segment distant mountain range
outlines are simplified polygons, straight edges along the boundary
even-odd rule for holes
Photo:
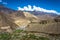
[[[29,11],[30,13],[36,16],[40,19],[45,19],[52,18],[52,19],[56,17],[57,16],[59,16],[55,13],[50,13],[38,11]]]
[[[41,15],[39,16],[45,15],[56,16],[58,15],[55,13],[50,13],[38,11],[31,11],[29,12],[35,15]]]

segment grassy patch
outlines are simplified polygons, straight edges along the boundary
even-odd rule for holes
[[[0,40],[50,40],[48,38],[44,37],[40,37],[33,34],[29,34],[24,31],[22,30],[15,30],[12,34],[8,33],[0,33]],[[25,32],[25,35],[22,34],[24,32]],[[22,32],[22,31],[23,31],[23,32]],[[21,34],[20,34],[20,33],[21,33]]]

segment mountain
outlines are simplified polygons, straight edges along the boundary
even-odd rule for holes
[[[23,12],[26,18],[32,22],[38,22],[38,17],[28,12]]]
[[[9,13],[15,12],[15,10],[10,9],[4,6],[1,6],[0,4],[0,12]]]
[[[41,20],[45,21],[43,20],[50,22],[51,20],[51,22],[54,21],[54,18],[57,18],[55,17],[59,15],[52,13],[48,13],[36,11],[19,11],[8,8],[4,6],[0,6],[0,20],[1,18],[0,23],[0,32],[1,30],[4,31],[8,31],[8,33],[10,29],[11,31],[15,29],[21,29],[19,28],[23,29],[27,27],[27,26],[31,24],[31,25],[34,25],[35,22],[35,26],[37,23],[37,26],[36,27],[41,25],[39,24],[41,21]],[[32,27],[34,26],[30,26]],[[50,21],[48,21],[48,20],[49,20]],[[44,25],[44,24],[43,23],[43,25]]]
[[[55,22],[60,22],[60,15],[54,18]]]
[[[50,13],[38,11],[31,11],[29,12],[35,15],[41,15],[39,16],[44,15],[48,15],[53,16],[57,16],[57,14],[55,13]]]
[[[38,11],[27,11],[29,15],[30,14],[31,14],[39,18],[40,19],[45,19],[48,18],[46,19],[51,18],[52,19],[58,15],[55,13],[50,13]],[[0,12],[3,12],[10,15],[10,17],[14,18],[13,17],[12,15],[15,15],[21,17],[19,18],[23,17],[24,19],[25,16],[23,12],[25,11],[19,11],[15,10],[2,6],[0,6]]]
[[[3,32],[6,31],[10,32],[18,26],[19,25],[17,25],[13,22],[11,21],[13,21],[9,16],[5,14],[0,12],[0,32],[3,31]]]
[[[0,6],[0,20],[1,18],[0,25],[1,29],[0,30],[5,30],[3,31],[7,30],[5,31],[9,30],[13,30],[16,29],[20,27],[20,28],[25,26],[26,27],[30,22],[38,19],[35,15],[31,14],[28,12],[19,11],[8,8],[4,6]],[[28,16],[27,17],[27,15],[28,15]]]
[[[49,19],[53,19],[57,16],[59,16],[55,13],[50,13],[38,11],[27,11],[36,16],[41,20]]]

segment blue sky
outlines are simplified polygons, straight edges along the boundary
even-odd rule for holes
[[[43,8],[49,10],[54,10],[60,13],[60,0],[0,0],[1,1],[3,2],[0,2],[1,5],[2,3],[7,7],[17,10],[18,10],[17,6],[18,7],[24,8],[22,7],[29,5],[34,6],[35,4],[35,6]]]

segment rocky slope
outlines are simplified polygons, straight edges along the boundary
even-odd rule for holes
[[[32,14],[31,14],[27,12],[18,11],[7,8],[3,6],[0,6],[0,19],[1,19],[0,23],[0,27],[2,27],[2,29],[7,30],[8,29],[12,29],[12,30],[16,28],[25,26],[26,27],[31,21],[37,20],[37,17]],[[33,19],[34,20],[32,20],[32,19]]]

